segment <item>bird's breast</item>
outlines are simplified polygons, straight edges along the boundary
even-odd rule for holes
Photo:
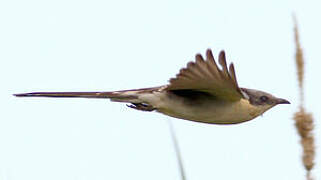
[[[260,108],[251,104],[250,103],[249,101],[245,99],[241,99],[240,101],[233,103],[232,107],[231,105],[231,110],[232,110],[229,114],[231,115],[225,119],[229,122],[229,120],[233,123],[239,123],[251,120],[260,115],[263,113]]]

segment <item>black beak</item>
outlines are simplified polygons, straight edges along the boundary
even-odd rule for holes
[[[278,99],[277,100],[277,104],[291,104],[288,100],[280,98]]]

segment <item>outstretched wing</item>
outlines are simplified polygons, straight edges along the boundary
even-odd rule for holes
[[[209,48],[206,53],[206,59],[204,60],[202,56],[199,54],[196,55],[196,61],[188,63],[186,68],[182,68],[175,78],[172,78],[169,80],[170,84],[166,88],[166,90],[193,90],[197,91],[206,92],[220,99],[230,101],[236,101],[243,97],[240,89],[238,85],[233,64],[230,64],[229,68],[227,68],[226,60],[224,51],[221,51],[219,55],[219,63],[222,67],[222,69],[219,69],[216,63],[211,50]]]

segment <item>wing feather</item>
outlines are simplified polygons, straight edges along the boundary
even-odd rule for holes
[[[171,78],[169,81],[169,85],[164,90],[192,90],[205,92],[209,93],[218,98],[225,100],[232,101],[236,101],[243,97],[243,96],[237,82],[234,66],[232,63],[227,67],[225,52],[221,51],[219,55],[219,63],[222,69],[219,68],[216,63],[213,55],[211,50],[209,48],[206,52],[206,59],[203,58],[202,55],[198,54],[195,57],[195,62],[189,62],[186,68],[182,68],[175,78]]]

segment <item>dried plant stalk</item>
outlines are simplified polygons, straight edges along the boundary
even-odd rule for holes
[[[314,143],[313,128],[314,128],[312,115],[311,114],[306,112],[303,108],[299,108],[301,109],[294,115],[295,124],[297,129],[297,131],[301,138],[301,144],[303,148],[303,163],[307,171],[311,171],[311,170],[314,166],[315,148]]]
[[[300,101],[299,110],[298,112],[294,114],[295,125],[298,133],[301,138],[301,143],[303,150],[303,154],[302,158],[303,164],[307,172],[306,176],[308,180],[312,180],[311,174],[311,170],[312,170],[315,164],[314,162],[315,156],[315,150],[313,130],[314,128],[314,123],[313,118],[311,113],[307,113],[305,110],[304,105],[304,85],[303,87],[304,79],[304,62],[303,51],[301,47],[299,39],[299,35],[297,23],[295,17],[294,18],[295,24],[294,31],[295,35],[296,53],[295,59],[296,61],[297,72],[299,85],[300,97]]]
[[[186,176],[184,168],[184,164],[183,163],[180,149],[178,143],[176,136],[175,131],[171,122],[172,121],[168,121],[170,133],[173,143],[176,156],[178,162],[178,166],[180,174],[180,176],[181,180],[186,180]]]
[[[294,30],[295,36],[296,52],[295,56],[297,71],[298,81],[299,85],[300,97],[300,105],[303,106],[304,96],[303,94],[304,90],[303,86],[304,68],[304,64],[303,51],[300,44],[299,37],[298,27],[297,24],[295,16],[294,19],[294,24],[295,22]]]

